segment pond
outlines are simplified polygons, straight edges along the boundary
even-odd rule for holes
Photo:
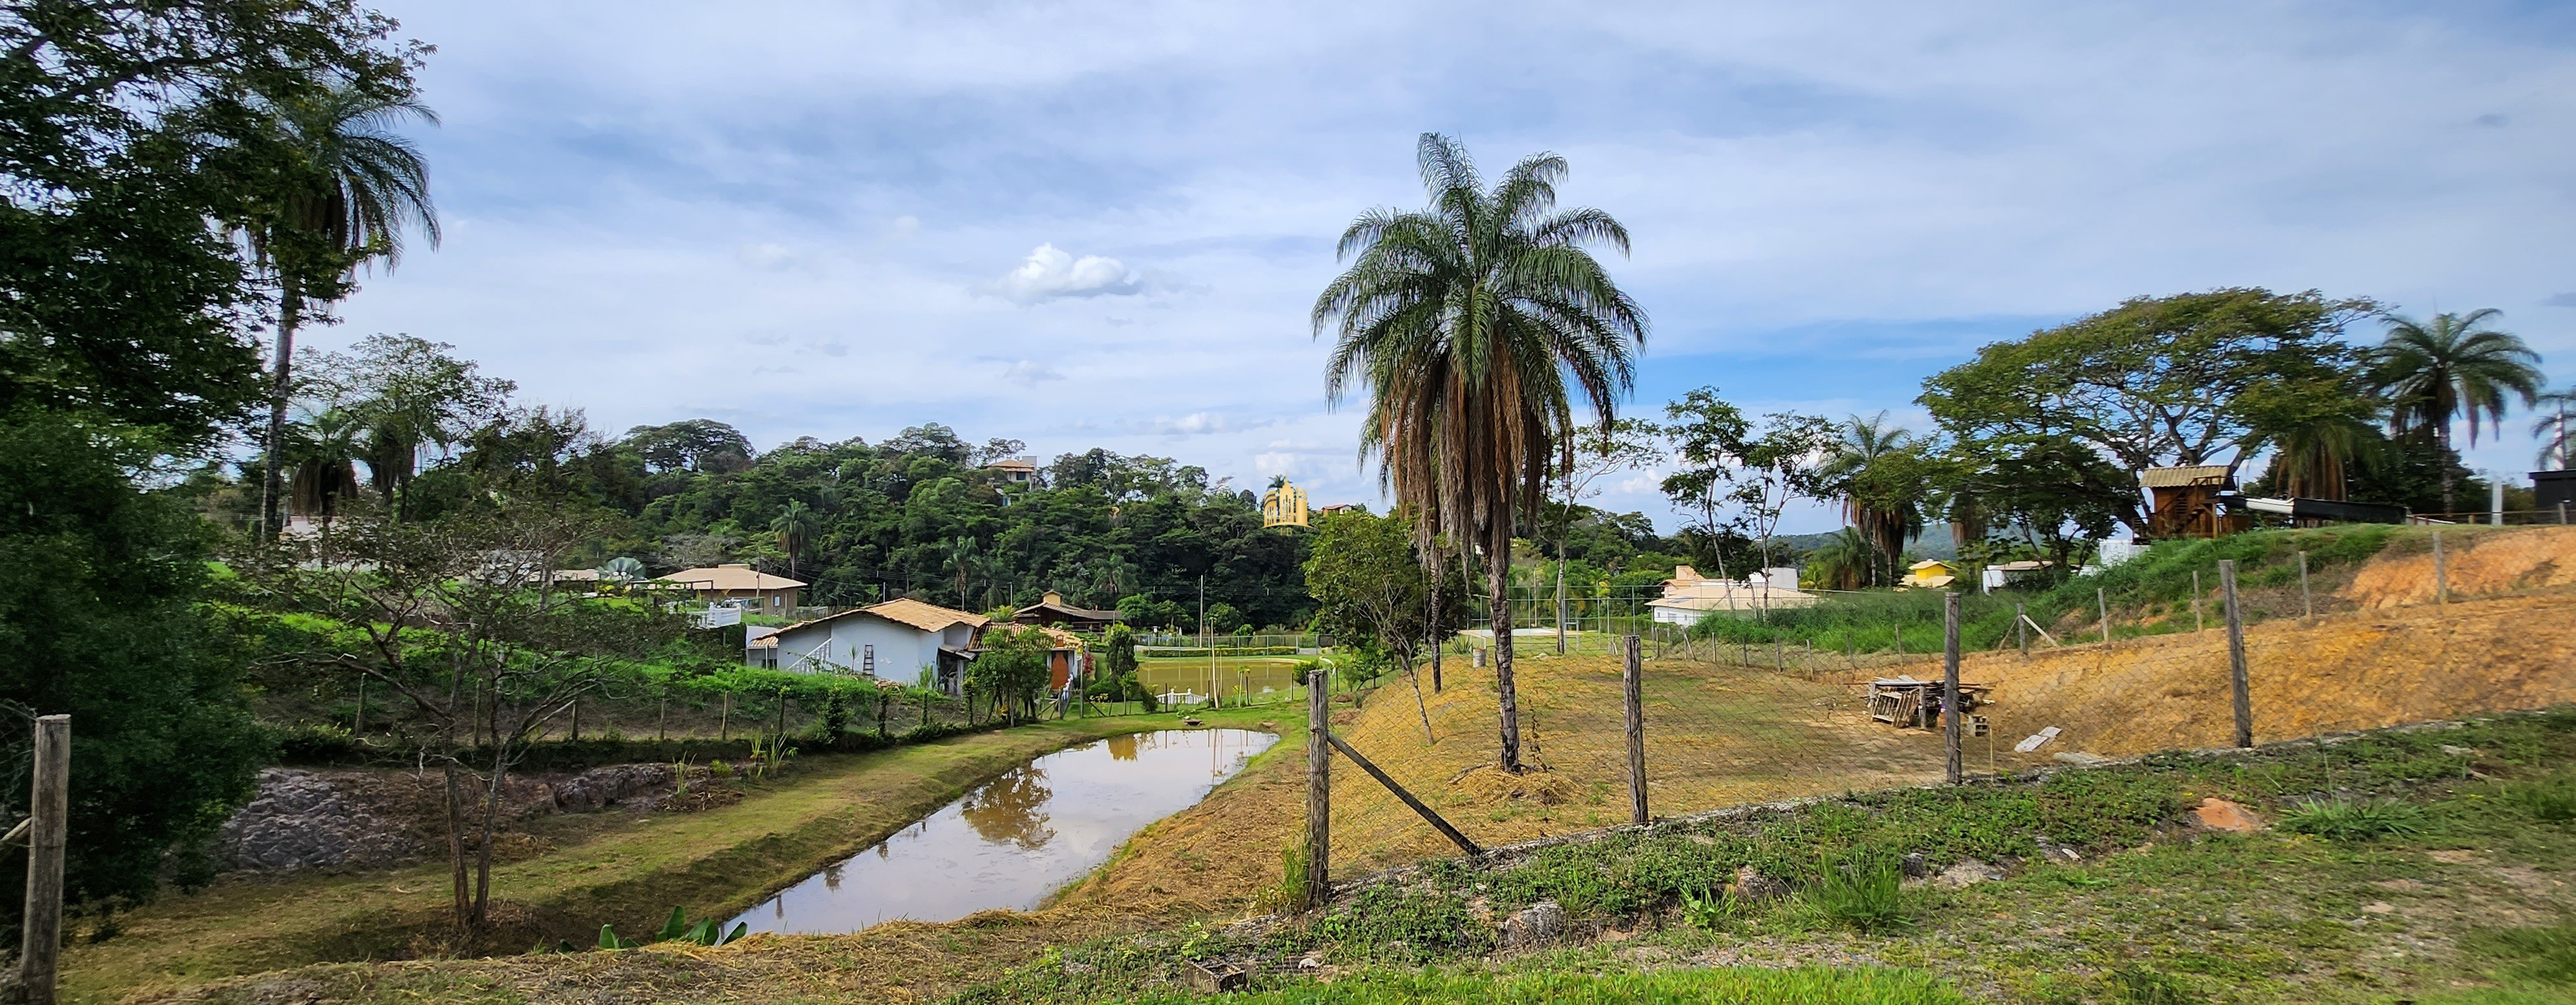
[[[735,918],[754,932],[829,934],[854,932],[887,920],[951,921],[991,908],[1026,910],[1103,863],[1129,836],[1151,822],[1196,804],[1216,785],[1240,771],[1248,758],[1278,742],[1270,733],[1233,729],[1155,731],[1113,737],[1035,758],[857,855],[831,865]]]

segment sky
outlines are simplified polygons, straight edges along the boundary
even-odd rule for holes
[[[1569,159],[1563,203],[1607,210],[1633,234],[1632,254],[1608,264],[1652,321],[1627,413],[1644,414],[1702,384],[1749,409],[1875,414],[1923,429],[1919,382],[1988,344],[2145,296],[2240,285],[2372,298],[2408,315],[2496,306],[2564,386],[2576,361],[2576,5],[2307,3],[1587,4],[1452,3],[555,3],[389,0],[403,34],[437,46],[420,79],[443,124],[421,129],[445,240],[366,280],[318,344],[395,331],[453,344],[533,402],[581,409],[604,432],[705,416],[736,425],[763,449],[802,436],[879,441],[922,421],[1024,442],[1041,458],[1092,447],[1176,458],[1253,489],[1285,473],[1321,502],[1376,500],[1375,472],[1359,463],[1356,410],[1327,403],[1309,310],[1337,268],[1335,239],[1365,209],[1422,205],[1414,141],[1425,130],[1459,136],[1490,175],[1539,150]],[[2519,416],[2468,454],[2471,467],[2519,474],[2536,451]],[[1648,471],[1612,479],[1597,504],[1676,522]],[[1783,532],[1832,529],[1832,510],[1796,510]]]

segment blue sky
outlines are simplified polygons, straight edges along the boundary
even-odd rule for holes
[[[1612,268],[1654,320],[1632,408],[1642,412],[1703,383],[1750,407],[1910,416],[1920,380],[1987,343],[2144,295],[2244,284],[2377,298],[2410,313],[2498,306],[2564,384],[2576,369],[2576,12],[2542,4],[1525,4],[521,3],[397,0],[384,8],[438,50],[422,78],[445,126],[422,132],[448,240],[366,283],[321,344],[386,330],[452,342],[535,401],[584,409],[603,430],[703,416],[735,423],[764,448],[800,435],[879,440],[922,420],[1027,441],[1041,455],[1092,447],[1176,457],[1250,485],[1287,472],[1321,501],[1374,499],[1374,479],[1357,465],[1353,414],[1326,410],[1307,310],[1335,268],[1332,240],[1365,207],[1420,204],[1412,141],[1424,129],[1461,135],[1491,172],[1539,149],[1569,157],[1568,203],[1605,208],[1631,228],[1635,254]],[[2471,465],[2519,473],[2534,450],[2517,423]],[[1600,501],[1672,522],[1643,473]],[[1783,530],[1830,529],[1831,512],[1811,507]]]

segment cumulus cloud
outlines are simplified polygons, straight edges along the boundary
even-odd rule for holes
[[[1264,427],[1273,424],[1273,420],[1246,421],[1211,412],[1197,412],[1177,417],[1158,416],[1144,424],[1145,432],[1174,436],[1188,436],[1240,432]]]
[[[1015,269],[987,285],[986,291],[1024,305],[1057,298],[1136,294],[1145,291],[1145,279],[1114,258],[1094,255],[1076,256],[1045,243],[1037,247]]]

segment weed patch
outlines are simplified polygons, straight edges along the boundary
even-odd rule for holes
[[[2414,805],[2390,800],[2359,800],[2337,797],[2299,803],[2282,815],[2281,826],[2285,830],[2341,841],[2361,841],[2396,836],[2412,836],[2425,831],[2424,813]]]

